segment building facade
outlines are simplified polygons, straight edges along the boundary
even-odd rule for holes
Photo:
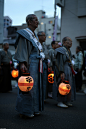
[[[10,17],[8,16],[4,16],[4,28],[3,32],[4,36],[4,39],[7,39],[8,33],[7,27],[12,26],[12,21]]]
[[[80,45],[81,46],[83,51],[83,55],[85,56],[86,52],[86,0],[56,0],[56,4],[61,7],[61,40],[62,42],[62,38],[66,36],[69,36],[72,40],[72,46],[71,50],[72,54],[74,54],[75,56],[76,52],[76,47]],[[86,84],[86,78],[84,75],[83,78],[83,82],[85,81]]]
[[[37,30],[36,28],[36,33],[38,33],[38,31],[44,31],[46,35],[46,40],[45,44],[48,45],[50,45],[53,39],[54,25],[54,19],[55,21],[54,17],[47,17],[44,11],[42,10],[38,10],[40,11],[35,11],[34,13],[37,17],[39,21],[39,24]],[[60,37],[61,39],[60,34],[60,19],[58,19],[57,22],[57,30],[56,39],[59,43],[60,41]]]
[[[60,7],[62,7],[61,10],[61,41],[63,37],[68,36],[72,39],[73,43],[72,41],[72,49],[71,47],[72,54],[75,54],[76,48],[79,44],[82,47],[83,51],[84,54],[86,51],[86,0],[63,0],[61,1],[65,4]],[[58,1],[60,0],[56,0]]]

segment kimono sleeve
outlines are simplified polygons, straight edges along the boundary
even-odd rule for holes
[[[54,66],[53,65],[54,57],[54,53],[51,49],[48,54],[49,54],[50,63],[49,66],[50,67]]]
[[[44,44],[44,49],[45,59],[50,59],[48,52],[48,50],[46,46]]]
[[[79,69],[81,69],[83,64],[83,55],[84,54],[80,53],[78,58],[79,62]]]
[[[14,58],[20,62],[28,62],[28,59],[32,49],[32,46],[29,40],[28,42],[25,38],[21,37],[20,37],[17,48],[15,54]]]
[[[57,75],[61,75],[59,74],[64,73],[64,58],[63,60],[64,56],[64,55],[60,53],[58,53],[56,57],[56,59],[55,63],[57,71],[56,69],[57,73]]]

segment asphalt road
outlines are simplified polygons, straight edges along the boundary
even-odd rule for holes
[[[45,105],[45,109],[41,114],[40,116],[35,116],[34,118],[24,119],[20,118],[18,112],[16,112],[15,107],[17,95],[17,88],[14,88],[12,92],[8,93],[0,93],[0,129],[2,128],[3,129],[86,129],[86,95],[82,94],[77,94],[75,103],[74,101],[73,103],[73,107],[70,107],[67,109],[60,108],[56,106],[57,102],[52,99],[47,99]]]

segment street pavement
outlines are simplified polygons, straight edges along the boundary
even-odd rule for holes
[[[17,96],[18,88],[13,88],[12,92],[4,93],[0,93],[0,129],[86,129],[86,95],[83,93],[77,93],[76,97],[76,101],[73,102],[73,107],[70,107],[66,109],[60,108],[56,106],[57,102],[52,99],[47,99],[45,103],[45,108],[43,112],[42,111],[40,116],[35,116],[34,118],[30,118],[26,119],[20,118],[18,113],[15,109],[16,101]]]

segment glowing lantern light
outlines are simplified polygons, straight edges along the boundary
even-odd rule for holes
[[[54,72],[52,70],[52,74],[51,72],[48,76],[48,82],[50,83],[54,83]]]
[[[34,81],[32,77],[30,76],[21,76],[18,80],[18,86],[20,90],[26,92],[30,91],[33,87]]]
[[[17,70],[12,70],[12,74],[11,72],[13,78],[14,78],[18,77],[19,73],[19,71]]]
[[[59,93],[62,95],[66,95],[70,92],[71,88],[72,87],[68,84],[66,84],[62,82],[62,84],[61,82],[58,88]]]

